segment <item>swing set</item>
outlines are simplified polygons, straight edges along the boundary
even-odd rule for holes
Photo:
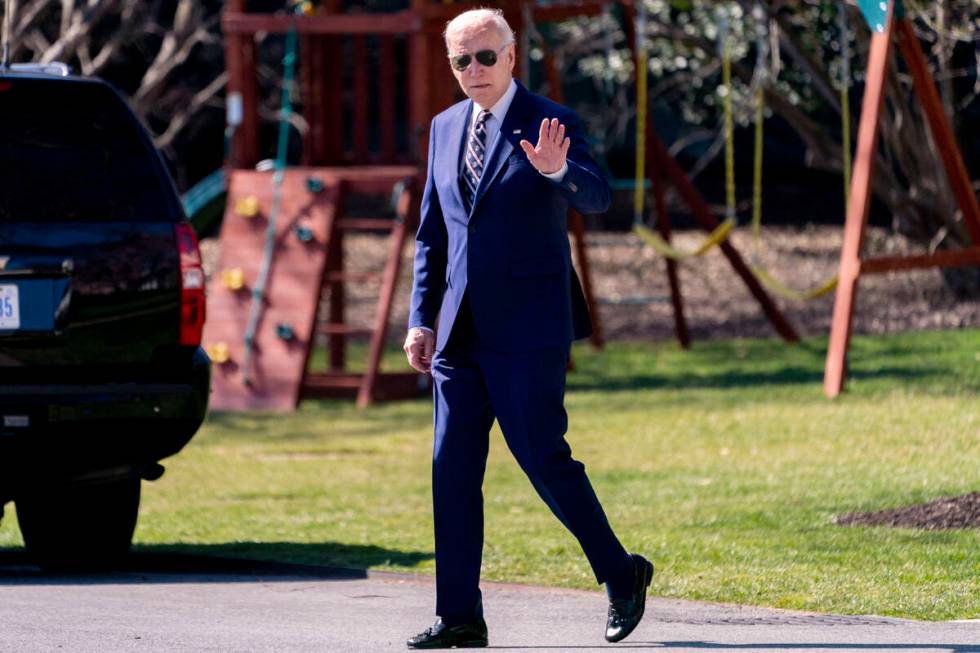
[[[638,91],[637,190],[634,199],[634,232],[662,256],[678,261],[701,256],[722,243],[737,225],[734,146],[734,114],[732,84],[732,49],[727,15],[719,10],[719,52],[722,64],[723,99],[723,132],[725,147],[725,171],[726,205],[725,220],[706,237],[698,247],[690,251],[681,251],[673,247],[645,224],[642,213],[644,198],[639,184],[643,174],[643,140],[641,136],[645,127],[648,99],[644,90]],[[769,292],[792,301],[806,301],[827,295],[837,287],[836,275],[807,290],[795,289],[781,282],[758,263],[761,240],[765,99],[765,86],[778,75],[780,67],[778,49],[771,52],[773,62],[768,62],[770,53],[768,25],[764,11],[757,5],[754,15],[757,24],[756,63],[750,91],[754,104],[753,194],[751,227],[752,235],[752,263],[749,267],[757,279]],[[841,1],[839,13],[843,47],[842,56],[843,79],[841,85],[843,160],[846,195],[851,163],[848,85],[850,78],[850,58],[846,36],[847,25],[845,7]],[[639,71],[638,82],[645,86],[645,71]],[[645,57],[641,57],[640,65],[645,67]]]
[[[643,41],[645,22],[643,2],[636,3],[632,44],[637,74],[637,137],[634,230],[638,236],[666,259],[678,340],[685,348],[689,342],[677,277],[677,263],[706,253],[718,246],[759,301],[782,337],[791,343],[798,340],[788,323],[780,324],[781,314],[762,299],[766,291],[793,301],[805,301],[836,292],[823,389],[828,397],[835,397],[843,390],[846,379],[846,366],[858,280],[861,275],[929,268],[980,266],[980,209],[960,152],[920,46],[901,0],[859,0],[860,13],[873,31],[855,161],[852,167],[849,93],[851,62],[847,34],[848,25],[845,2],[838,2],[842,78],[840,83],[846,222],[838,275],[805,289],[795,289],[781,282],[755,262],[746,267],[727,238],[736,225],[731,47],[725,14],[720,14],[719,49],[722,60],[726,187],[726,220],[718,222],[652,129],[647,128],[646,53]],[[971,247],[919,255],[861,258],[871,198],[871,188],[877,157],[877,141],[887,70],[892,58],[892,44],[897,41],[972,241]],[[752,83],[755,106],[755,129],[752,219],[753,251],[757,256],[761,243],[763,132],[766,88],[779,72],[778,49],[769,52],[764,10],[757,4],[757,60]],[[708,234],[699,247],[684,252],[672,246],[661,177],[665,171]],[[643,219],[646,168],[651,168],[657,233]],[[765,61],[771,54],[771,77]]]

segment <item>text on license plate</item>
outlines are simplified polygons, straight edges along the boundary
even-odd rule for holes
[[[18,290],[18,286],[14,285],[0,285],[0,329],[20,329],[20,310]]]

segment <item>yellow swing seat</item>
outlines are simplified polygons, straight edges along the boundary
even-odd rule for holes
[[[834,291],[839,283],[836,275],[811,289],[799,290],[789,287],[778,280],[761,267],[752,265],[750,268],[757,279],[764,288],[776,295],[792,301],[809,301],[826,295]]]
[[[693,257],[701,256],[726,240],[736,225],[736,220],[730,217],[716,227],[698,247],[691,251],[683,251],[676,248],[669,243],[656,232],[640,222],[634,225],[634,232],[647,244],[658,253],[663,256],[678,261]]]

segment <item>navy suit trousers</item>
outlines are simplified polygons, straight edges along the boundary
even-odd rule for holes
[[[585,472],[584,465],[573,458],[565,437],[567,417],[563,404],[569,346],[552,347],[517,353],[498,352],[481,345],[476,334],[465,295],[447,345],[433,357],[432,372],[434,383],[434,421],[433,488],[437,589],[436,613],[448,624],[465,623],[483,614],[479,585],[484,529],[482,487],[488,452],[489,432],[496,418],[509,448],[541,498],[579,542],[599,582],[632,576],[632,562],[613,532]]]

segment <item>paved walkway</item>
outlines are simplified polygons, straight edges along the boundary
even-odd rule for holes
[[[379,651],[404,649],[405,638],[431,624],[434,592],[431,578],[393,574],[353,572],[310,567],[151,554],[136,555],[129,570],[93,577],[45,577],[8,551],[0,559],[0,651],[21,653],[69,651],[74,653],[128,651],[163,653],[188,651],[243,652]],[[515,651],[583,651],[618,648],[678,652],[730,651],[747,652],[801,651],[924,652],[980,653],[980,623],[930,623],[875,617],[847,617],[659,599],[650,600],[646,619],[626,641],[611,646],[602,639],[606,601],[603,593],[508,585],[486,584],[484,592],[491,647]]]

